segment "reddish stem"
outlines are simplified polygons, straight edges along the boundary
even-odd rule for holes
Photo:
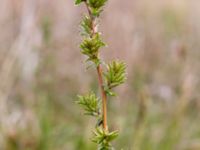
[[[98,65],[97,68],[98,77],[100,89],[101,89],[102,104],[103,116],[103,127],[106,131],[108,129],[107,126],[107,97],[106,93],[104,89],[103,83],[102,70],[101,65]]]
[[[104,130],[108,130],[107,123],[107,97],[106,93],[104,89],[103,80],[103,75],[101,65],[100,63],[97,67],[97,71],[99,83],[100,89],[101,90],[102,104],[103,120],[103,126]],[[95,24],[95,19],[97,19],[93,16],[89,6],[87,2],[85,0],[86,7],[88,11],[90,17],[92,21],[92,32],[91,37],[92,37],[98,32]]]

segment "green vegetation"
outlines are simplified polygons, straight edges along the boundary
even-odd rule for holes
[[[113,150],[111,143],[118,135],[117,131],[110,132],[108,128],[107,119],[107,96],[112,96],[116,95],[110,90],[113,88],[123,83],[126,79],[125,74],[125,69],[126,67],[124,63],[119,61],[114,61],[107,65],[107,69],[105,72],[102,68],[102,65],[106,63],[99,58],[99,52],[100,48],[105,46],[105,43],[101,39],[100,34],[97,29],[99,20],[98,18],[103,10],[103,6],[104,6],[107,0],[78,0],[74,3],[78,5],[84,2],[88,11],[88,16],[84,16],[83,20],[81,24],[82,31],[81,35],[83,36],[83,41],[80,46],[81,50],[81,53],[87,56],[87,62],[90,61],[93,63],[96,68],[98,76],[99,84],[100,89],[102,94],[101,99],[97,98],[93,92],[83,96],[78,96],[78,100],[77,103],[82,106],[85,111],[85,115],[90,115],[96,117],[96,128],[94,132],[94,136],[92,139],[92,141],[98,144],[98,150]]]

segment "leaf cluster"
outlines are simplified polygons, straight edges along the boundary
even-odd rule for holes
[[[88,93],[90,94],[82,95],[84,96],[78,95],[78,97],[77,104],[81,105],[85,111],[85,115],[96,116],[94,117],[99,116],[100,112],[100,101],[93,92]]]
[[[111,144],[109,143],[112,141],[116,138],[117,138],[118,134],[118,131],[108,132],[108,131],[101,128],[96,128],[96,129],[94,132],[93,130],[94,136],[92,140],[94,142],[98,144],[99,145],[98,149],[99,148],[98,150],[111,150],[113,149]]]
[[[88,57],[87,61],[91,61],[95,63],[97,65],[99,64],[98,53],[100,48],[106,45],[104,44],[106,43],[102,42],[102,40],[100,38],[99,34],[97,33],[92,37],[91,37],[84,39],[80,46],[81,50],[82,49],[81,53],[87,56],[88,56]]]
[[[118,61],[113,61],[107,65],[107,70],[104,74],[104,75],[106,82],[105,89],[109,95],[113,96],[115,94],[110,91],[110,90],[115,87],[125,82],[126,78],[126,64],[124,62]]]
[[[93,29],[93,24],[91,18],[87,16],[84,16],[84,17],[81,23],[82,35],[88,37],[89,37],[93,34],[92,27]]]
[[[100,16],[98,15],[102,12],[103,8],[103,7],[107,1],[108,0],[88,0],[88,3],[91,9],[92,14],[95,16]]]
[[[78,5],[83,2],[86,2],[89,7],[91,12],[93,16],[99,16],[103,9],[103,7],[107,1],[108,0],[76,0],[75,3],[77,5]]]
[[[126,66],[124,62],[118,61],[113,61],[107,65],[107,70],[105,74],[104,73],[107,83],[108,87],[111,88],[115,87],[125,82],[126,77],[125,74]]]

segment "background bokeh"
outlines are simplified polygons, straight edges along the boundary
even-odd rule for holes
[[[113,59],[123,59],[127,65],[128,78],[125,84],[116,89],[118,96],[109,100],[109,125],[111,130],[118,129],[120,133],[119,138],[112,144],[119,150],[164,150],[200,150],[200,144],[200,60],[200,0],[125,0],[109,0],[101,17],[101,24],[100,29],[108,47],[101,50],[101,56],[107,62]],[[85,57],[80,54],[80,50],[78,46],[81,41],[79,25],[81,19],[86,10],[84,6],[75,7],[74,0],[0,0],[0,150],[95,150],[96,146],[90,140],[92,132],[94,121],[88,117],[83,115],[83,111],[75,103],[77,94],[85,93],[92,89],[99,94],[96,73],[93,69],[86,70],[87,65],[84,61]]]

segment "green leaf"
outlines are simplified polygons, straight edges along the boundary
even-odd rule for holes
[[[99,117],[100,113],[100,101],[93,92],[89,92],[91,93],[82,96],[78,95],[78,97],[77,104],[81,105],[85,111],[85,113],[83,114],[88,115],[89,115],[97,117]]]
[[[104,44],[100,38],[100,36],[98,32],[97,34],[96,34],[91,38],[89,37],[84,40],[81,44],[80,47],[83,50],[81,51],[84,55],[88,56],[88,57],[87,61],[91,61],[95,63],[95,64],[99,64],[100,62],[100,60],[98,58],[98,53],[100,48],[104,46],[105,46],[105,42]]]
[[[99,148],[99,150],[112,150],[112,146],[110,142],[114,140],[116,137],[117,139],[118,133],[118,131],[108,132],[110,131],[104,130],[105,129],[99,127],[98,129],[97,127],[95,131],[93,131],[94,136],[92,140],[94,142],[98,144]]]
[[[107,0],[88,0],[89,6],[93,8],[100,8],[105,5],[105,2],[106,4]]]
[[[79,5],[81,3],[85,1],[86,0],[76,0],[75,3],[75,5]]]
[[[92,33],[93,32],[92,29],[93,27],[91,18],[87,16],[85,16],[82,21],[81,23],[81,27],[82,31],[81,35],[89,37]]]
[[[88,3],[91,9],[92,14],[95,16],[100,16],[98,15],[102,12],[103,8],[103,7],[107,1],[108,0],[88,0]]]
[[[100,8],[91,8],[92,15],[96,17],[99,17],[100,14],[103,10]]]
[[[112,91],[109,89],[107,91],[106,89],[106,94],[110,96],[116,96],[116,93]]]
[[[117,138],[119,134],[118,131],[112,131],[114,132],[110,132],[108,135],[107,140],[110,142]]]
[[[126,67],[125,63],[124,63],[120,61],[113,61],[107,65],[107,70],[104,74],[106,81],[106,88],[108,92],[110,92],[109,90],[125,82],[126,78]]]

